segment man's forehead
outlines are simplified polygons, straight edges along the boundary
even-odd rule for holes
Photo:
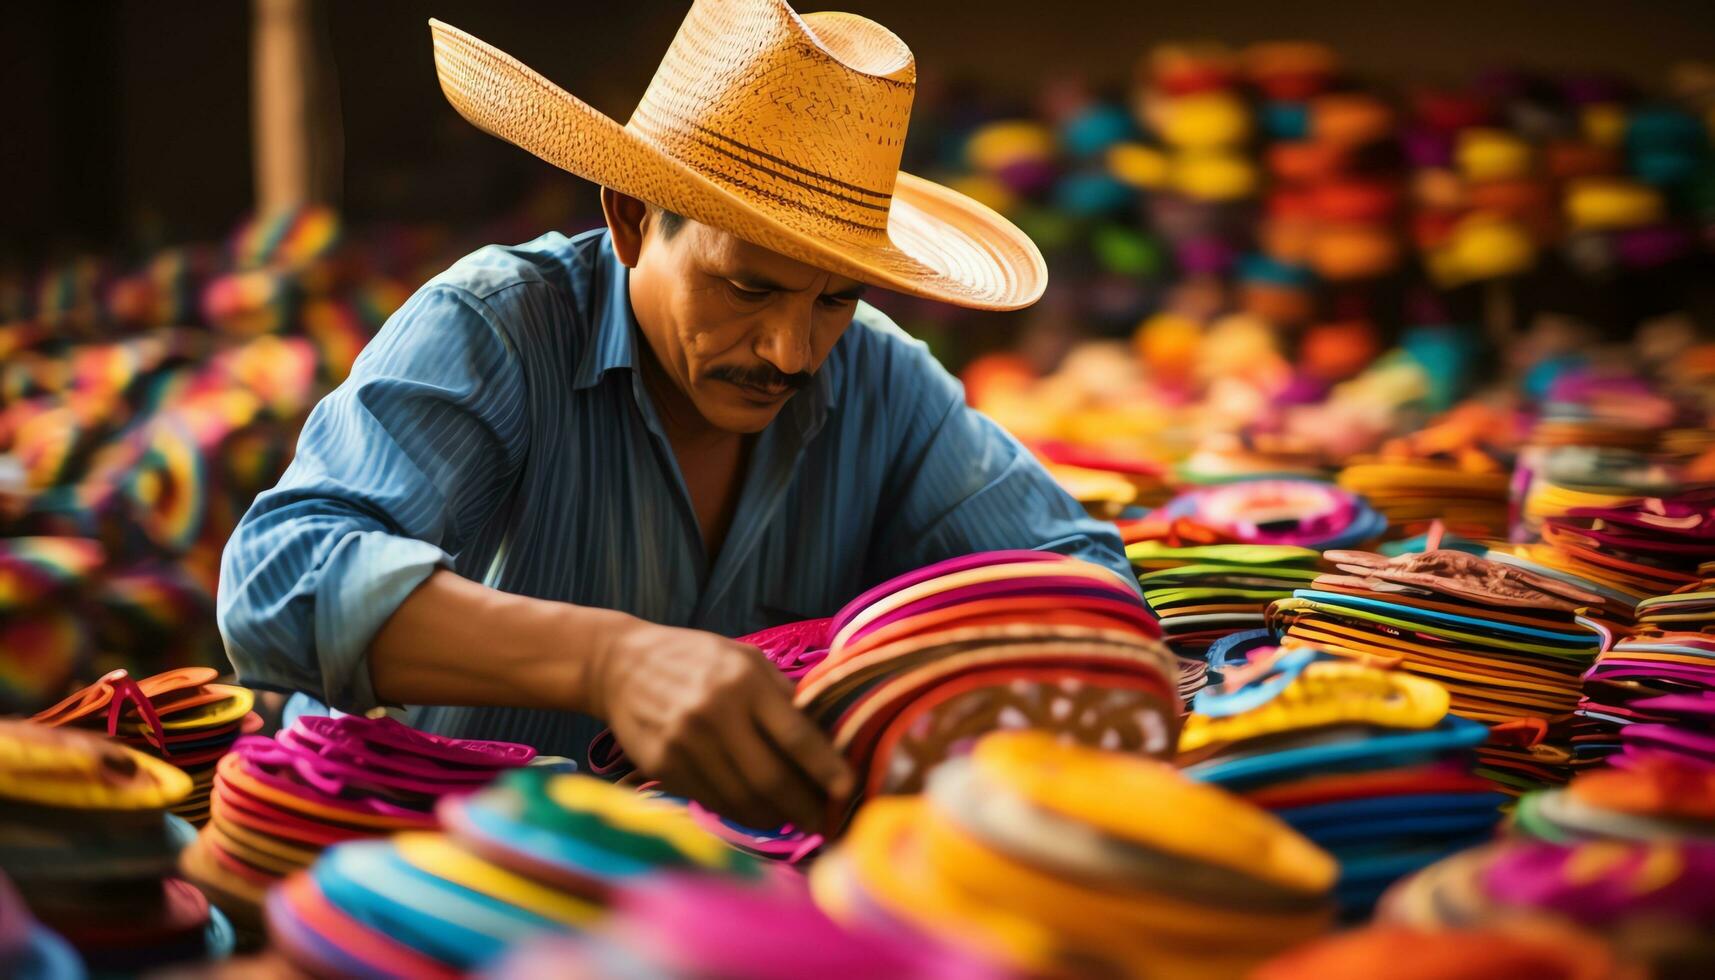
[[[856,280],[829,273],[805,262],[777,253],[710,226],[698,224],[694,226],[698,237],[695,243],[705,271],[731,279],[795,291],[805,290],[822,283],[821,291],[826,293],[843,292],[862,285]]]

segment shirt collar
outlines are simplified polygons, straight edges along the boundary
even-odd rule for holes
[[[578,364],[573,381],[574,389],[586,389],[597,385],[607,372],[616,369],[637,370],[636,344],[640,329],[629,299],[629,268],[616,257],[609,234],[603,231],[591,270],[592,310],[595,331]],[[806,441],[820,429],[838,396],[843,373],[842,347],[848,340],[843,335],[808,387],[791,398],[776,421],[788,420],[800,439]]]
[[[614,253],[610,237],[602,231],[590,273],[591,304],[594,332],[579,361],[573,381],[574,389],[585,389],[595,386],[609,370],[636,368],[635,338],[639,329],[630,303],[628,283],[629,269]]]

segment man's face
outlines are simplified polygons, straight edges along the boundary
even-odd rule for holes
[[[664,234],[659,212],[651,212],[643,221],[641,247],[631,274],[630,296],[637,319],[660,366],[711,426],[732,433],[755,433],[767,427],[793,393],[807,386],[851,321],[863,285],[748,243],[727,233],[686,219],[673,235]]]

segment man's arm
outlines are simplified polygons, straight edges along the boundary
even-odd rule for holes
[[[878,580],[945,558],[977,551],[1020,548],[1055,551],[1107,566],[1136,586],[1115,527],[1090,517],[1019,442],[990,419],[966,405],[962,386],[918,342],[889,341],[889,357],[883,373],[889,387],[885,401],[896,447],[883,490],[887,518],[871,547],[871,579]]]
[[[372,686],[367,651],[375,634],[401,603],[475,537],[509,488],[528,448],[523,370],[495,328],[485,302],[458,287],[429,286],[412,296],[365,349],[347,381],[317,405],[303,429],[293,462],[277,486],[260,495],[236,528],[223,553],[217,614],[229,655],[245,683],[262,688],[313,693],[334,708],[361,714],[381,703]],[[491,646],[467,651],[478,667],[494,658]]]
[[[526,454],[525,376],[485,302],[463,290],[444,286],[421,290],[392,319],[361,356],[349,380],[319,405],[304,428],[295,460],[278,487],[260,496],[233,535],[224,554],[217,614],[229,654],[246,684],[268,689],[311,692],[338,709],[360,713],[383,703],[494,705],[581,711],[606,718],[639,768],[733,818],[764,824],[787,819],[814,827],[824,810],[820,795],[846,792],[850,775],[825,741],[790,705],[789,689],[758,651],[710,634],[649,624],[627,614],[505,594],[452,573],[452,557],[468,545],[504,498]]]

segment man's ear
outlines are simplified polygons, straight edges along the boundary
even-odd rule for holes
[[[644,233],[644,225],[648,215],[648,207],[643,201],[622,194],[610,188],[602,187],[600,195],[602,207],[616,256],[627,268],[635,268],[639,259]]]

